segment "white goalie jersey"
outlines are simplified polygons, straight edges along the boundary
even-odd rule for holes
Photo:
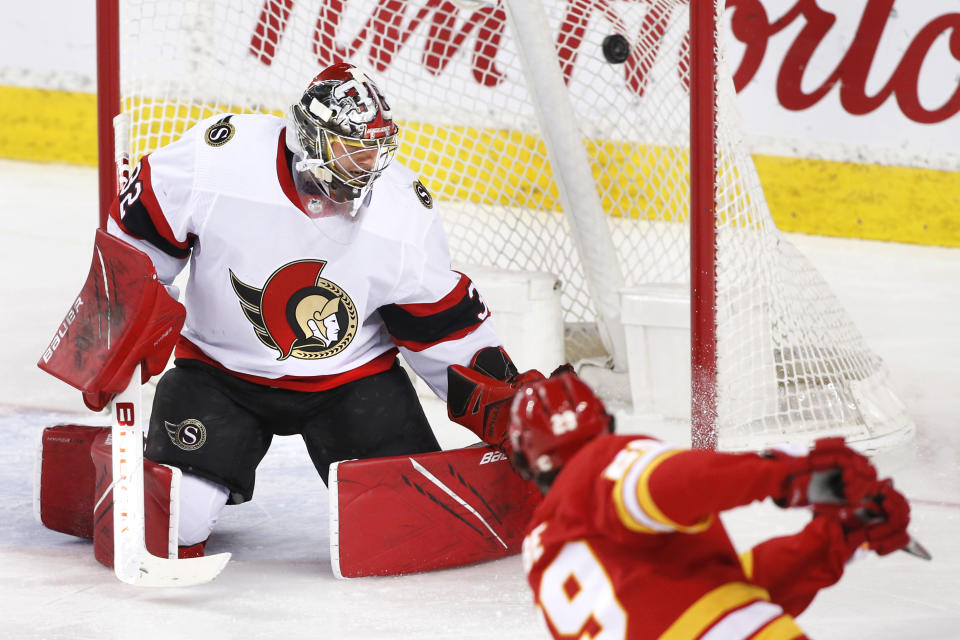
[[[502,344],[488,320],[489,312],[467,276],[451,270],[446,238],[429,192],[408,169],[395,162],[382,175],[355,214],[332,203],[321,212],[307,212],[293,186],[283,120],[274,116],[226,114],[204,120],[183,134],[179,140],[144,157],[135,168],[128,183],[111,208],[107,231],[148,254],[162,282],[169,286],[187,263],[191,264],[184,299],[187,315],[175,356],[201,360],[256,383],[309,391],[326,389],[390,368],[399,348],[406,360],[442,399],[446,397],[446,366],[454,364],[468,365],[478,349]]]

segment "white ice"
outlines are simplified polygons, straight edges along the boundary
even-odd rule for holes
[[[104,417],[84,411],[77,392],[40,371],[35,364],[87,275],[96,220],[96,178],[92,169],[0,161],[0,251],[4,273],[0,281],[0,350],[3,364],[0,377],[0,637],[15,639],[195,638],[201,640],[269,638],[346,638],[397,639],[544,638],[517,556],[479,565],[403,577],[338,580],[330,573],[326,493],[298,438],[278,438],[258,472],[256,496],[251,503],[227,509],[207,547],[209,552],[231,551],[234,558],[214,583],[186,589],[150,590],[124,585],[94,560],[91,543],[44,529],[32,516],[32,492],[36,438],[43,427],[67,420],[105,424]],[[929,564],[902,553],[856,561],[839,584],[823,592],[799,620],[814,639],[960,639],[960,423],[960,250],[793,235],[793,240],[819,267],[871,345],[887,361],[896,390],[908,404],[919,429],[915,443],[878,457],[877,463],[913,501],[912,533],[935,555]],[[739,548],[799,528],[807,517],[764,504],[738,510],[724,517]],[[439,403],[427,403],[443,446],[464,446],[474,439],[443,420]],[[677,426],[673,439],[682,441],[688,434]]]

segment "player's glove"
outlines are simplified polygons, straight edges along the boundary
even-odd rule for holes
[[[863,545],[881,555],[886,555],[907,546],[911,539],[907,531],[910,519],[910,507],[905,497],[894,488],[891,480],[888,479],[875,483],[861,503],[837,509],[815,507],[814,511],[816,515],[825,515],[839,519],[850,553]]]
[[[454,364],[448,368],[448,416],[450,420],[468,428],[484,442],[496,446],[510,456],[507,432],[511,402],[517,391],[526,384],[545,379],[542,373],[536,370],[519,372],[503,348],[490,347],[480,350],[474,357],[469,368]]]
[[[763,456],[776,459],[784,465],[785,475],[777,493],[773,498],[779,507],[793,507],[813,505],[858,505],[877,482],[876,470],[867,458],[845,445],[842,438],[819,439],[812,450],[805,456],[795,457],[779,451],[767,451]]]

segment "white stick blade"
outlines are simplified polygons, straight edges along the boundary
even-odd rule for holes
[[[135,571],[131,572],[123,572],[118,568],[115,572],[119,579],[128,584],[149,587],[182,587],[203,584],[211,581],[218,576],[230,559],[231,553],[222,553],[217,555],[183,559],[166,559],[147,554],[142,557]]]

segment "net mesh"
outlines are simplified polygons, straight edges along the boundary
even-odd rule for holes
[[[439,201],[454,261],[513,270],[553,272],[561,279],[568,360],[606,355],[596,327],[597,313],[567,216],[577,212],[564,212],[526,76],[502,4],[480,0],[232,0],[121,1],[121,108],[132,117],[131,155],[135,159],[169,142],[197,120],[223,111],[284,113],[320,68],[345,59],[371,71],[401,125],[400,161],[418,173]],[[909,420],[888,387],[885,367],[866,345],[818,273],[773,225],[751,158],[742,143],[732,79],[719,56],[717,205],[718,429],[722,448],[739,448],[840,432],[855,440],[875,442],[909,436]],[[583,141],[625,286],[661,283],[689,286],[688,165],[689,124],[688,9],[684,0],[543,0],[543,6],[576,121],[559,125],[576,127]],[[623,63],[605,59],[602,41],[613,33],[624,36],[631,54]]]

